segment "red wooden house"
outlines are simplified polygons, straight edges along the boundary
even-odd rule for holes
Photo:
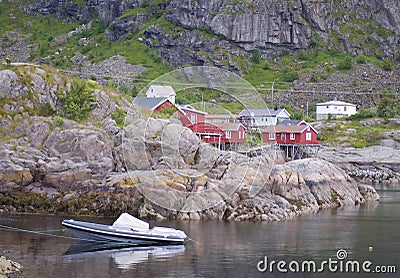
[[[187,127],[190,129],[204,141],[204,142],[215,145],[216,147],[220,148],[221,146],[225,141],[225,134],[220,127],[217,126],[209,123],[203,122],[198,122]]]
[[[317,139],[318,132],[310,125],[305,122],[299,125],[287,125],[289,126],[284,125],[270,126],[262,132],[262,136],[263,142],[268,143],[287,144],[300,145],[304,145],[321,144]]]
[[[178,116],[183,126],[189,127],[189,126],[194,124],[199,123],[205,122],[205,115],[208,113],[198,110],[197,110],[193,107],[189,105],[178,105]]]
[[[224,132],[225,136],[225,143],[244,143],[245,141],[245,137],[246,129],[242,124],[238,123],[216,123],[215,125],[219,127]]]
[[[237,148],[239,144],[245,142],[245,135],[246,129],[242,124],[238,123],[222,123],[214,124],[203,122],[199,122],[188,126],[188,127],[205,142],[213,145],[219,148],[224,149],[233,149]]]
[[[245,140],[246,128],[240,123],[216,123],[215,125],[219,127],[224,133],[224,136],[222,137],[223,143],[223,149],[237,149],[239,145],[245,142]]]

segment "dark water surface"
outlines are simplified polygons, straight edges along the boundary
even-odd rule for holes
[[[373,202],[357,207],[348,207],[325,210],[293,220],[269,223],[232,223],[220,221],[165,221],[151,222],[151,225],[168,226],[184,230],[194,241],[182,246],[131,247],[109,250],[93,250],[94,246],[89,246],[69,237],[73,235],[66,231],[55,231],[51,233],[65,237],[54,237],[26,232],[0,229],[0,254],[5,256],[22,264],[27,277],[219,277],[400,277],[400,190],[380,190],[381,202]],[[310,271],[301,271],[301,262],[315,260],[318,272],[322,261],[335,260],[339,263],[337,252],[341,249],[347,252],[347,258],[342,260],[343,265],[350,260],[359,262],[360,267],[364,261],[371,261],[372,265],[368,269],[374,271],[377,266],[393,272],[392,266],[396,266],[397,274],[365,273],[345,273],[345,267],[334,272],[326,264],[321,274]],[[49,231],[62,229],[61,222],[63,218],[58,216],[12,215],[0,214],[0,224],[28,230]],[[264,260],[268,257],[268,265],[273,260],[287,262],[282,268],[289,271],[286,273],[279,272],[275,265],[264,272],[258,272],[257,265],[260,260]],[[78,218],[86,221],[112,223],[115,218]],[[295,273],[296,261],[300,265],[299,273]],[[290,263],[293,270],[288,269]],[[368,247],[373,247],[372,253]],[[259,267],[265,267],[264,262]]]

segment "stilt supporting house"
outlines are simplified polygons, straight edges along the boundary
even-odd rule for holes
[[[277,144],[280,150],[284,152],[286,159],[293,159],[291,160],[306,158],[312,157],[316,157],[319,150],[321,146],[320,144]]]

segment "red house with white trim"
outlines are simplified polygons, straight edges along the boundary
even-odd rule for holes
[[[262,138],[264,143],[290,144],[308,145],[317,144],[321,144],[317,139],[318,132],[310,125],[304,122],[300,125],[287,125],[289,126],[284,125],[270,126],[262,132]]]
[[[205,115],[208,113],[198,110],[197,110],[193,107],[189,105],[178,105],[178,116],[181,122],[185,127],[189,127],[191,125],[198,123],[205,122]]]
[[[224,133],[224,136],[222,137],[223,143],[223,149],[237,149],[241,143],[244,143],[246,138],[245,133],[246,135],[246,129],[243,124],[239,123],[216,123],[215,125],[219,127]]]
[[[219,147],[224,143],[225,143],[225,134],[220,127],[217,126],[209,123],[203,122],[198,122],[187,127],[190,129],[201,139],[205,142],[216,146]]]
[[[243,143],[245,142],[245,138],[246,128],[240,123],[216,123],[215,125],[219,127],[225,134],[225,143]]]

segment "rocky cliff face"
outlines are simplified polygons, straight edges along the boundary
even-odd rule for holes
[[[60,113],[62,106],[58,97],[68,93],[69,81],[56,73],[50,78],[45,70],[32,66],[24,66],[0,71],[1,126],[0,159],[0,211],[16,211],[35,212],[39,211],[87,214],[103,214],[114,215],[124,211],[129,211],[141,217],[191,219],[272,220],[288,219],[304,213],[316,211],[320,208],[350,204],[355,205],[380,198],[371,187],[359,188],[351,178],[334,165],[320,160],[305,160],[274,166],[274,151],[264,157],[251,159],[235,153],[220,151],[202,142],[192,133],[174,120],[154,119],[144,120],[137,109],[119,95],[99,90],[94,91],[98,105],[86,123],[78,123],[58,117],[42,117],[35,115],[35,111],[47,104]],[[127,119],[128,125],[123,128],[118,127],[110,116],[117,106],[128,112]]]
[[[370,55],[377,50],[367,47],[362,47],[364,42],[343,31],[343,28],[357,28],[357,21],[371,22],[372,25],[381,25],[385,29],[393,31],[393,36],[380,37],[376,32],[371,34],[373,40],[385,45],[384,56],[389,57],[396,57],[400,38],[394,34],[400,34],[400,7],[398,1],[391,0],[385,1],[312,1],[305,0],[299,1],[277,1],[273,0],[253,1],[205,1],[173,0],[169,5],[170,10],[167,11],[167,19],[187,29],[208,29],[221,36],[234,48],[241,50],[248,50],[259,49],[263,57],[267,58],[284,50],[292,51],[309,48],[314,41],[319,38],[328,43],[333,48],[340,49],[353,55],[362,54]],[[339,35],[338,40],[334,39],[335,33]],[[311,36],[314,32],[318,36]]]
[[[224,48],[235,55],[246,54],[255,49],[259,49],[263,58],[269,58],[284,51],[293,51],[310,48],[318,39],[328,43],[328,47],[338,49],[353,55],[381,53],[384,57],[397,58],[400,41],[400,6],[397,0],[324,1],[304,0],[289,1],[285,0],[232,1],[228,0],[193,1],[189,0],[153,1],[133,0],[87,0],[87,6],[79,6],[69,0],[65,1],[43,1],[24,9],[41,12],[43,14],[55,14],[61,17],[73,19],[91,19],[88,7],[94,8],[102,20],[108,28],[106,36],[112,40],[123,40],[127,34],[142,32],[145,25],[152,18],[162,16],[171,23],[183,28],[183,30],[166,31],[156,24],[150,25],[144,33],[148,45],[159,48],[164,58],[176,67],[187,63],[202,64],[210,60],[216,65],[221,64],[222,57],[210,56],[204,53],[215,53]],[[133,8],[150,6],[150,9],[140,11],[132,15],[123,16],[126,11]],[[199,35],[197,31],[206,31],[210,36]],[[178,52],[182,55],[173,55]]]

